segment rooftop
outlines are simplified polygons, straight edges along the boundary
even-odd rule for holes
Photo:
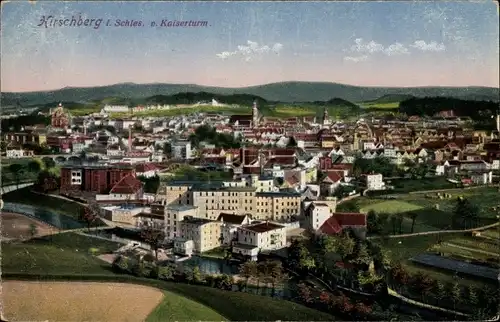
[[[279,225],[274,223],[266,222],[262,222],[264,223],[260,223],[248,226],[245,226],[244,229],[259,233],[267,232],[272,230],[284,228],[286,226]]]
[[[202,225],[204,225],[208,223],[215,222],[215,221],[207,219],[201,218],[197,218],[189,216],[186,216],[182,222],[201,226]]]

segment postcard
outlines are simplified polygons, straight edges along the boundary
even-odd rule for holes
[[[466,1],[12,1],[1,3],[0,161],[1,321],[352,321],[499,320],[500,172],[499,11],[496,1]]]

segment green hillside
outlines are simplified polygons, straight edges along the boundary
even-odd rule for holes
[[[23,106],[63,101],[82,102],[87,102],[109,98],[126,98],[143,99],[160,95],[171,95],[190,92],[195,93],[204,92],[223,95],[243,94],[260,97],[267,101],[284,102],[303,102],[326,101],[334,97],[355,102],[364,102],[377,99],[386,95],[410,95],[418,97],[435,96],[441,96],[462,98],[467,97],[473,99],[477,98],[498,101],[498,88],[480,87],[416,87],[412,88],[366,87],[324,82],[282,82],[256,86],[237,88],[229,88],[202,86],[191,84],[143,84],[125,83],[106,86],[79,88],[68,87],[52,91],[15,93],[1,93],[1,101],[3,108],[19,104]]]

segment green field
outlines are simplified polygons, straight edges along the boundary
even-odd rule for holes
[[[361,102],[361,106],[365,108],[376,109],[395,109],[399,108],[399,106],[400,102],[363,102],[362,104]]]
[[[164,298],[162,301],[148,317],[146,322],[180,321],[225,321],[228,320],[218,313],[210,308],[199,303],[171,292],[164,291]]]
[[[232,114],[251,114],[251,107],[228,107],[206,106],[198,106],[196,107],[181,107],[162,110],[149,110],[131,113],[111,113],[109,117],[114,118],[137,117],[157,117],[176,116],[192,114],[197,113],[209,113]]]
[[[83,274],[101,273],[103,270],[103,262],[89,253],[91,248],[95,248],[97,254],[111,252],[119,248],[120,244],[104,240],[84,236],[74,233],[69,232],[33,239],[23,243],[4,243],[2,246],[2,272],[9,273],[54,274],[62,273]]]
[[[378,213],[383,212],[391,214],[407,212],[418,210],[424,208],[421,206],[398,200],[387,200],[389,201],[384,201],[376,203],[370,204],[360,209],[360,211],[366,213],[372,210]]]
[[[147,321],[190,320],[221,320],[221,316],[233,321],[296,320],[334,321],[334,316],[291,302],[247,293],[224,291],[213,288],[201,286],[167,282],[151,279],[138,278],[128,275],[115,274],[108,263],[102,261],[90,253],[90,248],[95,248],[95,254],[112,252],[121,246],[115,243],[71,233],[62,233],[49,237],[34,239],[24,243],[2,243],[2,273],[14,279],[36,279],[83,280],[88,281],[92,280],[109,282],[113,281],[135,283],[156,287],[186,297],[187,299],[168,297],[151,315]],[[201,305],[191,305],[190,300],[197,302]]]

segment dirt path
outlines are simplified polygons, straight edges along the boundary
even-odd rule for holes
[[[1,238],[3,241],[12,240],[26,240],[32,238],[54,234],[60,232],[57,228],[34,218],[24,215],[15,213],[5,212],[0,213]]]
[[[498,257],[500,256],[498,253],[495,253],[483,250],[472,248],[447,242],[446,241],[445,245],[472,252],[482,253],[482,254]]]
[[[140,285],[113,283],[75,282],[38,282],[16,281],[5,281],[2,285],[2,290],[4,317],[10,321],[128,321],[132,322],[145,321],[150,312],[163,300],[163,292],[157,289]]]

